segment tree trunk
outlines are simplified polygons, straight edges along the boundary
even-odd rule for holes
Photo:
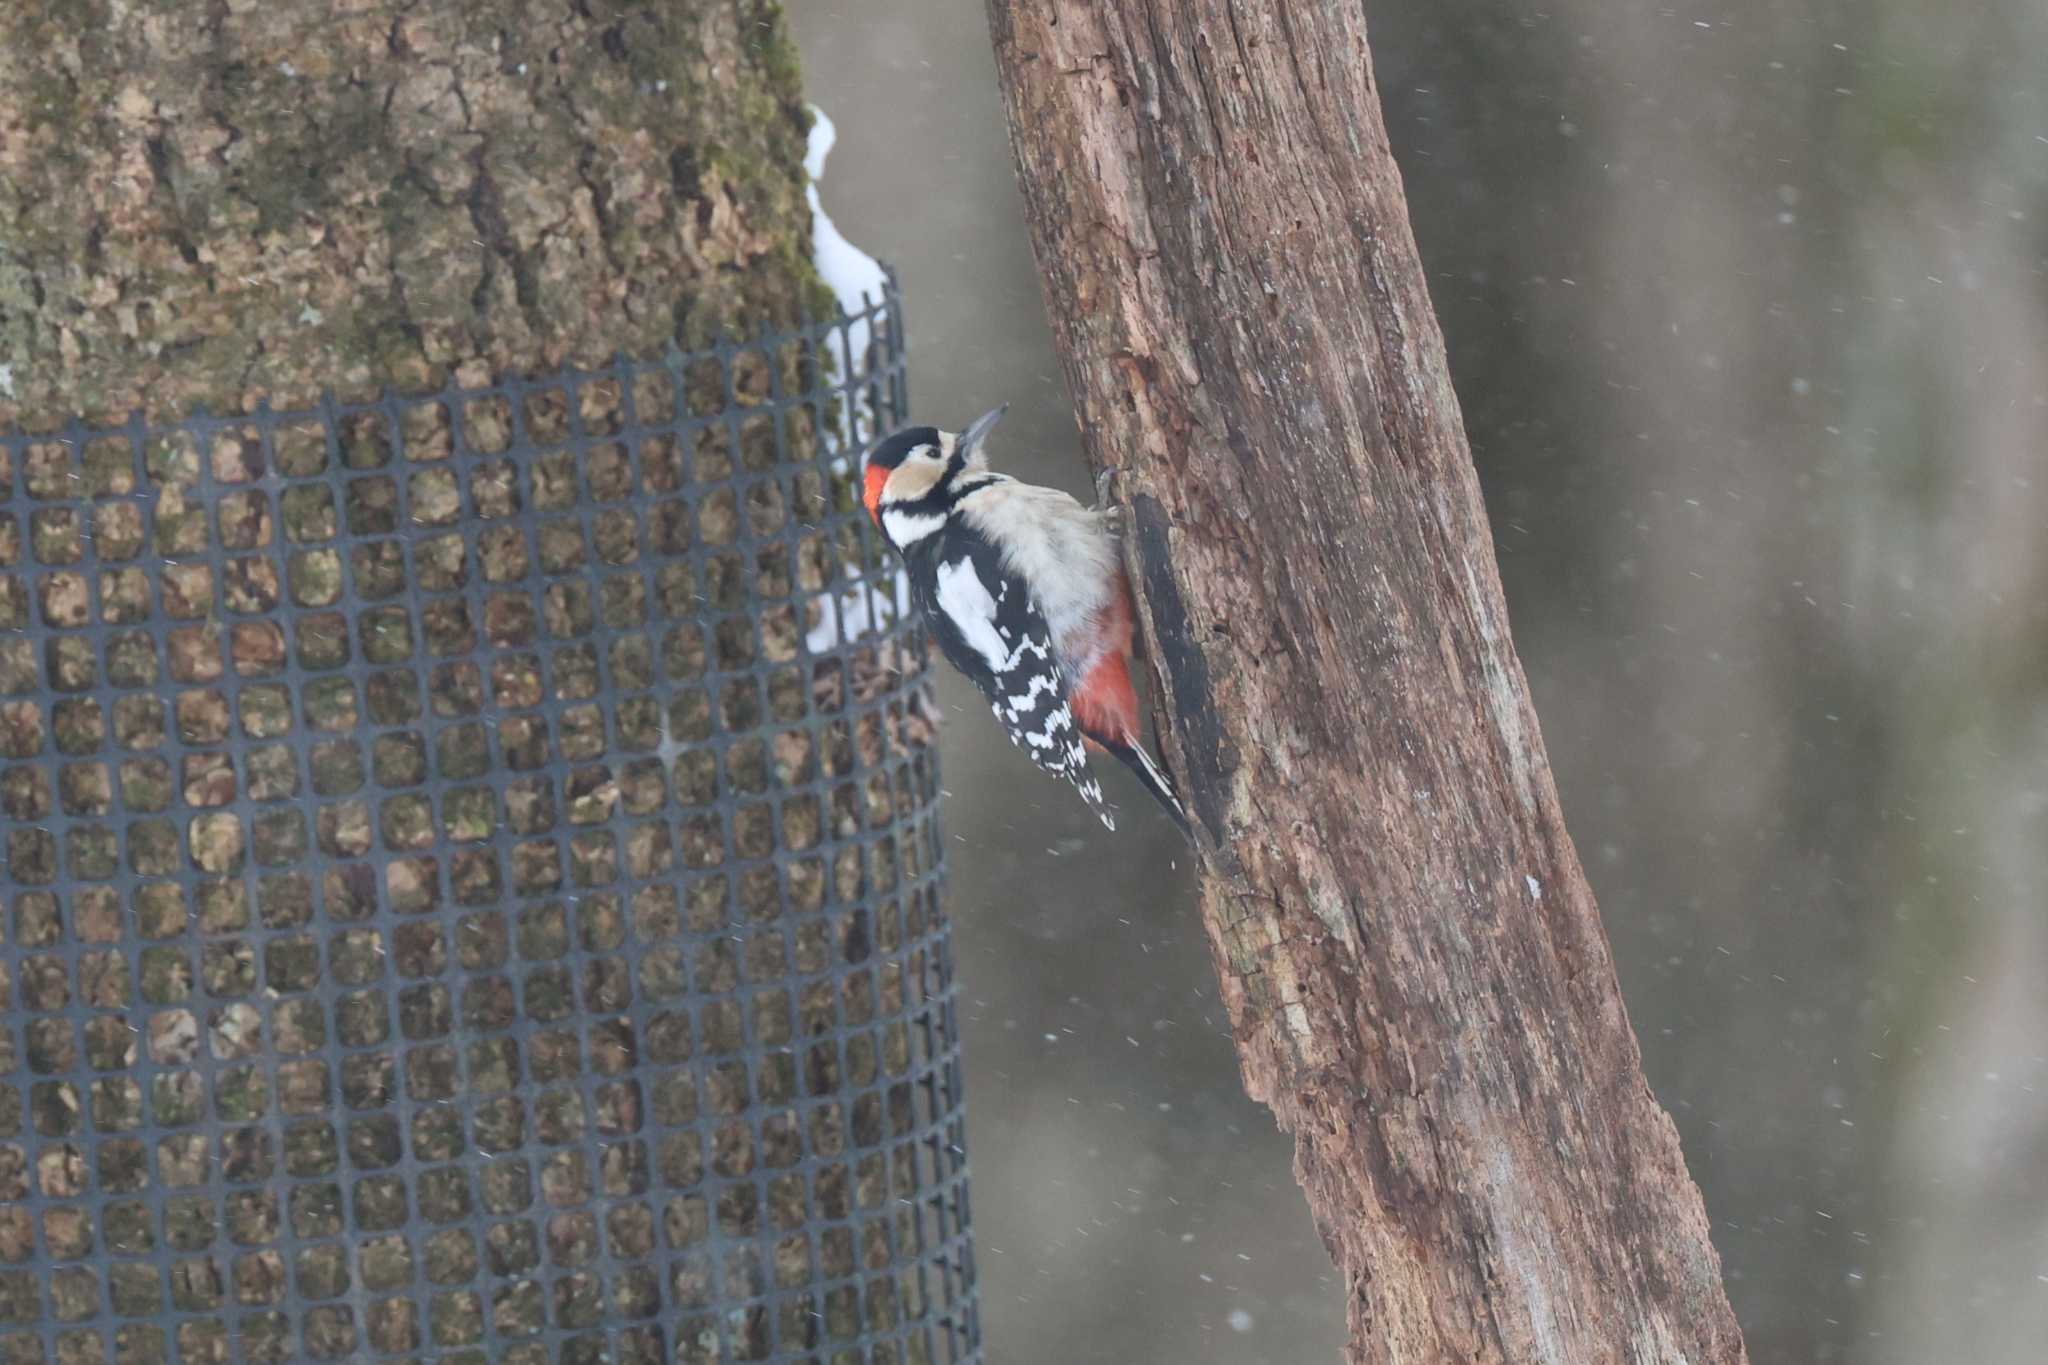
[[[1746,1357],[1675,1129],[1646,1087],[1597,910],[1570,842],[1509,628],[1483,507],[1378,105],[1360,6],[1288,0],[989,0],[995,45],[1048,304],[1092,459],[1119,470],[1129,559],[1158,668],[1158,704],[1204,840],[1202,904],[1248,1087],[1297,1139],[1297,1173],[1348,1292],[1353,1362],[1737,1362]]]
[[[348,392],[491,377],[705,341],[718,328],[795,319],[802,295],[814,287],[802,162],[808,119],[775,0],[430,0],[426,3],[89,0],[67,5],[10,5],[0,17],[0,422],[45,429],[75,414],[117,422],[139,406],[155,417],[181,417],[194,403],[240,412],[265,395],[279,406],[304,404],[326,385]]]

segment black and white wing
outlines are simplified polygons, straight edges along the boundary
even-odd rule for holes
[[[914,589],[948,660],[979,687],[1011,740],[1045,771],[1068,779],[1109,830],[1116,828],[1099,784],[1089,768],[1086,750],[1068,703],[1065,680],[1056,659],[1049,627],[1020,580],[1004,571],[998,552],[979,536],[955,532],[941,538],[923,572],[913,574]]]

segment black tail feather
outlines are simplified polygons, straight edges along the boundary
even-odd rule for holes
[[[1172,818],[1192,846],[1195,842],[1191,824],[1171,779],[1140,743],[1091,737],[1105,749],[1114,754],[1132,770],[1146,789]]]

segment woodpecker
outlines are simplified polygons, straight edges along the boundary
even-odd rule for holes
[[[1012,741],[1042,769],[1069,781],[1112,832],[1116,824],[1088,761],[1088,748],[1106,751],[1126,763],[1186,834],[1189,822],[1171,781],[1144,746],[1131,674],[1133,607],[1109,512],[1086,508],[1065,492],[1024,482],[989,469],[983,445],[1008,405],[979,418],[958,434],[926,426],[905,429],[874,447],[865,460],[863,500],[871,519],[906,564],[913,602],[923,611],[947,659],[979,688]]]

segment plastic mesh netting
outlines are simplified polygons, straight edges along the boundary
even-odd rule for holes
[[[0,1062],[0,1365],[379,1359],[614,1365],[723,1361],[954,1362],[978,1360],[957,1050],[922,644],[849,486],[861,439],[903,419],[903,337],[894,292],[858,317],[660,361],[303,411],[0,439],[0,833],[6,861]]]

